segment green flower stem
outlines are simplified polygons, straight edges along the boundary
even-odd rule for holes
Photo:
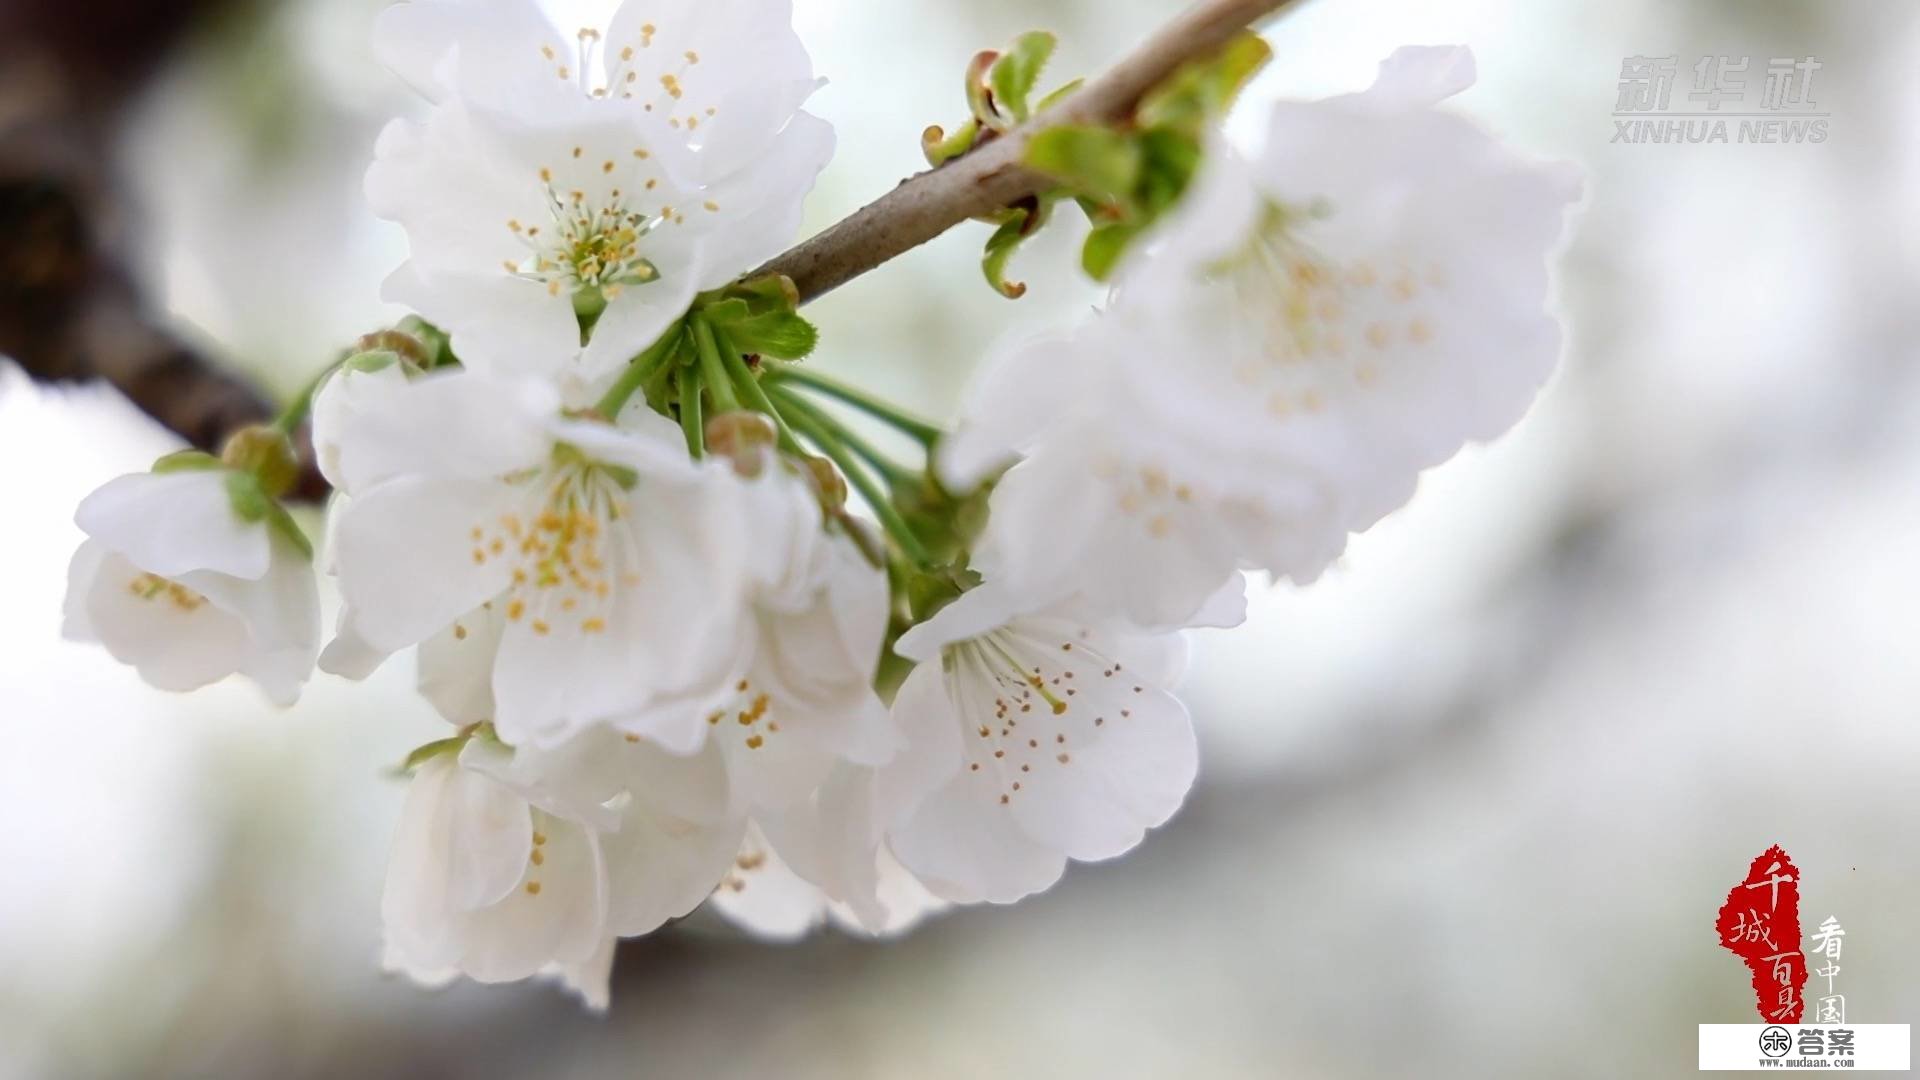
[[[615,419],[633,394],[639,390],[672,353],[678,342],[681,326],[677,323],[667,329],[660,338],[636,356],[595,406],[595,411],[610,420]]]
[[[283,434],[291,434],[309,415],[314,397],[327,378],[337,370],[344,358],[328,364],[291,399],[271,423],[272,429]]]
[[[680,422],[690,455],[696,458],[702,456],[704,445],[704,427],[701,412],[699,375],[693,368],[684,368],[677,374],[675,383]]]
[[[890,483],[915,484],[919,478],[913,470],[894,461],[829,414],[792,391],[777,385],[771,390],[774,398],[785,410],[805,416],[815,426],[825,431],[868,463]]]
[[[870,507],[885,529],[906,556],[918,567],[930,566],[930,559],[923,545],[876,483],[829,430],[816,425],[813,419],[796,410],[788,418],[790,423],[839,468],[850,484]]]
[[[726,337],[724,332],[717,329],[714,333],[721,351],[723,361],[736,387],[749,404],[769,417],[776,428],[780,448],[791,453],[798,453],[800,448],[786,421],[756,376],[747,365],[741,353]]]
[[[925,446],[930,446],[943,434],[939,427],[868,393],[834,378],[788,364],[769,365],[767,377],[810,388],[854,406],[910,436]]]
[[[696,348],[702,380],[707,390],[713,397],[715,412],[738,410],[739,404],[726,373],[711,326],[696,315],[689,323]]]

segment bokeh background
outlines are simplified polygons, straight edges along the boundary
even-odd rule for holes
[[[1269,28],[1276,55],[1236,123],[1271,98],[1358,90],[1397,44],[1467,42],[1482,79],[1457,105],[1532,153],[1583,162],[1590,193],[1558,279],[1571,340],[1560,370],[1525,423],[1428,475],[1412,505],[1373,530],[1314,588],[1257,586],[1246,627],[1198,637],[1187,692],[1202,736],[1202,777],[1182,812],[1126,859],[1073,869],[1055,890],[1014,907],[957,910],[890,944],[824,933],[791,947],[750,942],[704,913],[621,952],[610,1015],[596,1019],[544,984],[425,992],[377,973],[378,892],[402,789],[385,770],[439,729],[397,661],[363,687],[323,678],[283,713],[237,682],[180,698],[153,692],[97,649],[57,638],[72,505],[97,482],[144,465],[176,442],[107,389],[45,390],[0,362],[0,1077],[1676,1076],[1693,1073],[1695,1024],[1752,1020],[1746,971],[1716,944],[1713,914],[1752,856],[1778,841],[1802,866],[1805,922],[1835,914],[1849,933],[1840,984],[1854,1022],[1920,1021],[1920,865],[1911,824],[1920,788],[1920,365],[1919,9],[1903,2],[1313,2]],[[270,386],[290,391],[346,340],[395,316],[376,295],[404,242],[360,204],[359,181],[380,123],[414,104],[369,56],[374,0],[254,3],[194,31],[115,136],[139,281],[183,333]],[[837,125],[840,149],[809,206],[812,232],[916,170],[919,129],[960,116],[960,73],[971,52],[1037,26],[1062,34],[1055,73],[1096,71],[1177,8],[1167,0],[796,0],[797,23],[828,83],[810,107]],[[1074,229],[1059,227],[1017,261],[1031,293],[1010,304],[978,281],[976,226],[964,227],[810,307],[825,336],[817,363],[940,415],[999,333],[1072,317],[1098,296],[1073,275]],[[1699,55],[1755,56],[1795,55],[1822,61],[1812,92],[1832,125],[1822,145],[1610,145],[1622,57],[1678,54],[1677,109]]]

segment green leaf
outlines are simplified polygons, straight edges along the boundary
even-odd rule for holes
[[[1082,250],[1082,266],[1086,273],[1097,281],[1106,281],[1130,243],[1142,230],[1141,226],[1125,223],[1114,223],[1097,227],[1088,235]]]
[[[730,285],[697,306],[699,320],[720,331],[742,351],[780,359],[799,359],[809,354],[817,344],[818,332],[812,324],[797,313],[798,293],[791,280],[783,275],[769,275]]]
[[[222,468],[220,460],[212,455],[198,449],[185,449],[162,456],[153,463],[150,471],[157,474]]]
[[[1196,135],[1230,107],[1246,84],[1271,58],[1271,49],[1260,36],[1250,31],[1235,36],[1213,55],[1188,62],[1144,97],[1136,115],[1141,127],[1169,127]]]
[[[723,325],[747,319],[755,313],[753,307],[742,297],[730,297],[700,308],[700,314],[711,323]]]
[[[1061,125],[1038,133],[1028,143],[1025,157],[1027,165],[1046,173],[1080,193],[1091,195],[1104,201],[1120,202],[1130,195],[1139,176],[1142,163],[1142,151],[1136,140],[1128,135],[1104,127],[1081,125]]]
[[[1155,129],[1140,133],[1139,140],[1144,159],[1141,179],[1136,189],[1137,204],[1145,219],[1151,220],[1172,206],[1184,193],[1201,161],[1202,151],[1199,139],[1191,134],[1171,129]]]
[[[768,311],[751,317],[724,324],[725,336],[741,351],[784,360],[798,360],[811,353],[818,342],[818,330],[806,319],[793,311]]]
[[[997,105],[1017,122],[1025,122],[1031,114],[1027,100],[1056,45],[1055,35],[1044,31],[1034,31],[1020,35],[993,64],[988,74],[988,81]]]

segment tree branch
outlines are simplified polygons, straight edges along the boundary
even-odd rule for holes
[[[146,303],[120,251],[126,207],[110,162],[112,138],[146,80],[196,28],[249,10],[251,0],[38,0],[0,6],[0,357],[11,357],[36,381],[53,384],[101,379],[114,386],[151,417],[198,448],[215,451],[234,429],[273,417],[275,404],[247,379],[220,366],[182,339]],[[324,484],[307,453],[299,490],[310,497],[325,492]]]
[[[1183,64],[1214,51],[1250,25],[1295,0],[1199,0],[1098,78],[1028,123],[937,168],[917,174],[851,216],[765,264],[750,276],[779,273],[792,279],[805,303],[974,217],[986,214],[1053,186],[1045,176],[1021,166],[1027,143],[1037,131],[1063,124],[1112,123],[1128,121],[1141,98]]]

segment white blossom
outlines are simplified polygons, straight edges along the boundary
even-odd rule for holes
[[[539,974],[556,974],[591,1004],[604,1008],[611,944],[608,923],[608,877],[597,828],[546,805],[535,805],[525,793],[494,774],[507,768],[510,752],[484,739],[473,739],[457,753],[440,753],[419,764],[410,785],[392,853],[382,907],[385,967],[434,986],[461,975],[483,982],[515,981]]]
[[[456,641],[479,630],[477,611],[502,621],[491,667],[492,721],[509,744],[556,744],[590,724],[639,711],[658,696],[714,684],[727,670],[742,632],[744,569],[750,539],[724,463],[690,461],[672,424],[643,409],[624,427],[563,416],[551,386],[461,372],[416,378],[360,427],[358,446],[377,480],[337,507],[334,554],[354,649],[385,655],[447,631]]]
[[[463,976],[484,982],[512,981],[536,975],[556,975],[595,1008],[603,1008],[615,939],[644,934],[700,905],[727,873],[744,835],[745,821],[725,816],[724,767],[714,751],[678,758],[635,738],[599,729],[554,750],[510,749],[485,736],[470,737],[458,751],[434,754],[416,767],[391,859],[383,909],[386,967],[433,986]]]
[[[1166,689],[1184,662],[1184,648],[1177,634],[1142,635],[1113,624],[1091,624],[1047,610],[1031,611],[991,583],[966,593],[900,639],[895,651],[918,662],[892,705],[910,744],[880,775],[877,796],[893,854],[937,896],[954,902],[1010,902],[1048,887],[1062,874],[1066,860],[1096,861],[1124,853],[1174,813],[1194,779],[1197,763],[1194,735],[1184,706]]]
[[[726,765],[716,744],[686,755],[670,754],[650,740],[598,724],[551,748],[528,746],[497,759],[493,772],[531,798],[595,825],[601,833],[600,841],[610,880],[609,928],[623,936],[642,934],[697,907],[721,878],[747,826],[746,818],[730,811]],[[445,719],[464,728],[485,724],[493,714],[493,666],[506,620],[486,608],[459,622],[472,632],[458,635],[450,627],[420,646],[418,687]]]
[[[277,704],[291,704],[313,668],[320,635],[317,590],[310,557],[267,519],[247,521],[235,510],[228,491],[230,473],[222,467],[124,475],[103,485],[81,502],[74,520],[88,534],[69,566],[63,633],[69,639],[100,642],[120,661],[134,666],[145,681],[164,690],[189,691],[237,672],[255,681]]]
[[[1340,491],[1322,471],[1263,460],[1199,418],[1170,415],[1169,401],[1139,394],[1114,359],[1152,350],[1151,327],[1131,327],[1099,315],[1067,335],[1027,339],[993,362],[977,384],[962,429],[942,448],[941,467],[951,483],[962,488],[1004,460],[1005,447],[1025,454],[993,487],[985,533],[974,553],[973,565],[991,580],[1037,604],[1070,603],[1091,620],[1116,614],[1145,629],[1234,624],[1239,616],[1208,604],[1224,592],[1238,594],[1241,567],[1259,567],[1309,578],[1338,553],[1345,539],[1335,510]],[[1041,406],[1062,403],[1051,416]]]
[[[833,151],[832,127],[798,108],[815,86],[807,54],[792,32],[788,5],[777,0],[624,4],[606,30],[563,35],[546,23],[529,0],[489,4],[420,1],[391,8],[376,34],[382,53],[397,70],[439,102],[423,122],[395,121],[380,138],[366,187],[375,212],[407,229],[413,257],[390,278],[385,294],[447,329],[463,362],[492,371],[526,371],[533,362],[550,366],[582,349],[580,311],[599,310],[577,365],[561,363],[558,372],[590,388],[656,339],[701,290],[722,286],[791,242],[798,227],[801,202]]]
[[[1274,106],[1265,148],[1250,161],[1217,143],[1182,204],[1125,263],[1108,311],[1067,335],[1016,344],[988,367],[940,464],[950,482],[965,485],[1022,456],[994,493],[983,564],[1008,587],[1110,597],[1116,611],[1141,625],[1180,625],[1237,566],[1309,583],[1340,553],[1349,533],[1364,529],[1411,497],[1420,471],[1452,456],[1468,440],[1496,437],[1522,414],[1558,355],[1560,328],[1549,312],[1548,262],[1579,184],[1571,169],[1525,162],[1469,122],[1432,106],[1472,80],[1471,56],[1463,49],[1402,49],[1384,64],[1377,84],[1364,94]]]
[[[901,741],[873,684],[888,620],[888,587],[885,574],[866,560],[845,536],[826,531],[816,496],[804,482],[769,458],[757,477],[735,481],[748,515],[745,531],[754,538],[740,638],[723,676],[683,698],[663,700],[620,724],[682,753],[709,739],[718,743],[726,760],[732,809],[740,814],[789,808],[812,796],[839,761],[875,766],[889,760]]]

